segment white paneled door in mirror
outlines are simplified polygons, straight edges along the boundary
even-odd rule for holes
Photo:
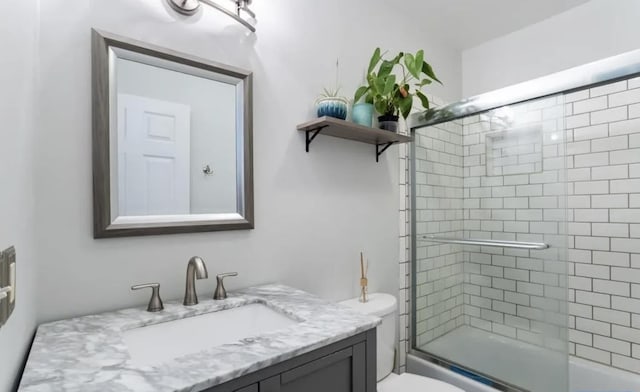
[[[140,96],[119,93],[117,97],[118,103],[117,148],[118,169],[116,173],[118,184],[117,191],[118,197],[112,199],[114,218],[154,215],[190,214],[190,162],[191,107],[180,103],[162,101]]]

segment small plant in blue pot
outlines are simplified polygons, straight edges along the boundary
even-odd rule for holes
[[[339,95],[340,91],[339,82],[339,59],[336,59],[336,71],[335,88],[331,89],[324,88],[322,93],[316,102],[317,114],[318,117],[322,117],[327,116],[345,120],[347,116],[349,101],[344,97]]]
[[[317,114],[318,117],[328,116],[344,120],[347,118],[347,113],[349,101],[344,97],[339,96],[339,87],[334,90],[329,90],[325,88],[323,93],[316,102]]]

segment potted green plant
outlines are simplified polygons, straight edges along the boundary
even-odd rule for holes
[[[374,52],[370,61],[367,73],[367,84],[358,88],[355,94],[354,103],[365,97],[365,102],[371,102],[379,115],[380,128],[392,131],[397,131],[399,115],[406,119],[412,110],[414,97],[418,97],[424,109],[429,109],[429,100],[422,91],[423,87],[430,84],[434,81],[441,83],[435,74],[431,66],[424,59],[424,51],[420,50],[414,54],[401,52],[390,60],[385,60],[381,51],[378,47]],[[400,67],[398,74],[393,72]]]
[[[320,96],[316,101],[317,116],[320,117],[327,116],[345,120],[347,117],[347,113],[349,101],[346,98],[339,95],[340,90],[339,83],[339,59],[336,62],[336,82],[335,87],[331,89],[325,88]]]

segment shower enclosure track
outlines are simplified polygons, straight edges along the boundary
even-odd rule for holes
[[[532,250],[541,250],[550,248],[550,244],[542,243],[520,242],[512,241],[486,240],[482,239],[461,239],[450,237],[439,237],[427,235],[422,237],[423,240],[434,242],[466,245],[487,246],[505,248],[527,249]]]

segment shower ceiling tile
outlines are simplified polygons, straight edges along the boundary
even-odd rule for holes
[[[620,311],[596,307],[593,310],[593,318],[597,320],[620,325],[627,326],[631,326],[631,318],[629,313]]]
[[[611,355],[609,352],[577,344],[576,343],[576,355],[586,358],[590,360],[598,362],[609,365],[611,362],[610,357],[611,359]]]
[[[613,94],[608,97],[609,101],[609,107],[622,106],[636,103],[640,101],[640,89],[635,89],[631,90]]]
[[[579,114],[592,111],[605,109],[608,107],[606,95],[601,97],[598,97],[576,102],[573,105],[573,114]]]
[[[590,140],[590,139],[606,137],[609,135],[609,128],[608,124],[601,124],[597,125],[578,128],[574,128],[574,140],[578,141],[579,140]]]
[[[627,82],[628,81],[624,80],[619,82],[607,84],[602,86],[595,87],[590,89],[590,96],[593,97],[610,94],[626,90],[627,88]]]
[[[640,104],[629,105],[629,118],[631,119],[635,118],[640,117]]]
[[[624,356],[619,355],[614,353],[612,356],[612,364],[617,367],[631,371],[637,373],[638,369],[640,369],[640,360]]]

